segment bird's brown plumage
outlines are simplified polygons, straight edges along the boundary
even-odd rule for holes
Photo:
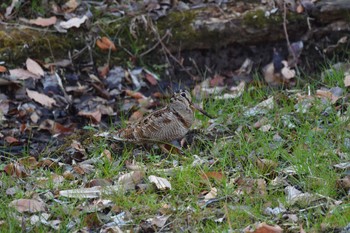
[[[189,91],[181,90],[174,93],[170,100],[170,103],[165,107],[156,111],[151,113],[137,122],[129,125],[125,128],[118,131],[115,137],[120,139],[138,144],[141,144],[151,142],[159,143],[164,142],[170,142],[184,137],[189,130],[194,121],[194,114],[192,108],[192,101]]]

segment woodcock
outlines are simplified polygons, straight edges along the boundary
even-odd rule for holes
[[[125,141],[132,142],[136,144],[142,144],[151,142],[156,143],[164,143],[183,138],[189,130],[194,121],[194,114],[193,109],[197,109],[202,113],[210,118],[213,118],[210,116],[200,108],[192,103],[191,97],[189,92],[185,90],[179,90],[173,94],[168,105],[163,108],[153,112],[135,123],[129,125],[125,128],[120,130],[115,134],[114,138]]]

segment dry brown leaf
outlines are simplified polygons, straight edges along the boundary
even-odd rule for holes
[[[274,171],[278,165],[278,163],[274,161],[267,159],[263,159],[257,158],[255,162],[257,167],[258,167],[259,171],[263,173],[264,174],[266,174]]]
[[[305,9],[304,8],[302,5],[303,4],[299,4],[296,9],[296,12],[300,14],[301,13],[303,13]]]
[[[100,77],[101,77],[105,78],[109,72],[110,68],[109,70],[109,64],[105,64],[104,66],[98,68],[98,70]]]
[[[147,169],[143,166],[139,164],[134,162],[126,161],[125,164],[127,169],[131,170],[132,171],[140,171],[145,170]]]
[[[25,212],[33,213],[46,211],[47,208],[45,203],[44,202],[33,199],[19,199],[12,201],[9,205],[10,207],[14,207],[17,211],[22,213]]]
[[[67,171],[63,172],[63,177],[68,180],[74,180],[75,178],[74,174],[70,171]]]
[[[288,68],[288,63],[285,61],[281,62],[285,65],[284,66],[281,71],[281,72],[283,76],[283,78],[288,80],[294,78],[296,74],[295,70],[294,70],[289,67]]]
[[[103,158],[107,158],[109,162],[113,162],[113,160],[111,152],[109,150],[105,149],[101,154],[101,155]]]
[[[49,119],[45,119],[39,126],[39,130],[47,130],[52,134],[61,134],[70,133],[74,131],[74,128],[72,127],[66,127],[62,125],[61,124]]]
[[[7,164],[4,168],[4,171],[9,175],[14,177],[23,178],[28,176],[29,175],[25,169],[24,166],[18,163],[9,163],[11,164]]]
[[[159,177],[152,175],[151,174],[148,178],[151,183],[154,183],[159,190],[164,190],[169,189],[171,190],[172,188],[170,183],[167,179]]]
[[[157,216],[152,219],[151,223],[159,228],[163,227],[170,216],[171,215],[166,215],[162,216]]]
[[[74,171],[81,175],[88,174],[89,174],[95,171],[95,169],[93,165],[89,164],[79,164],[75,166],[73,166]]]
[[[142,111],[138,110],[134,112],[133,113],[130,117],[129,120],[129,122],[135,122],[141,119],[143,116],[144,115]]]
[[[116,51],[116,48],[114,44],[110,39],[106,37],[102,37],[101,39],[97,39],[96,41],[96,45],[102,50],[107,51],[105,50],[109,51],[108,50]]]
[[[59,167],[58,163],[49,159],[45,159],[41,161],[40,161],[38,165],[40,167],[48,168],[53,169],[53,170],[58,168]]]
[[[207,201],[216,197],[217,195],[217,189],[215,187],[211,188],[211,190],[204,196],[204,200]]]
[[[62,7],[62,10],[64,10],[64,12],[68,13],[72,12],[79,6],[79,2],[76,0],[71,0],[67,1]]]
[[[146,99],[146,98],[143,94],[139,92],[135,92],[130,90],[125,90],[126,95],[127,95],[136,99]]]
[[[4,139],[8,144],[13,145],[19,143],[19,140],[11,136],[6,136]]]
[[[127,173],[123,175],[118,178],[118,184],[123,185],[129,185],[127,184],[135,185],[139,183],[143,178],[145,174],[143,171],[133,171],[129,173]]]
[[[225,78],[223,76],[216,74],[213,79],[210,80],[210,85],[211,87],[222,86],[224,85],[224,80]]]
[[[107,186],[112,185],[112,181],[108,179],[94,179],[90,181],[84,186],[87,188],[98,186]]]
[[[350,85],[350,74],[347,74],[344,79],[344,83],[345,87],[349,87]]]
[[[214,178],[213,179],[218,181],[222,181],[223,178],[225,178],[224,174],[220,172],[213,171],[211,172],[206,172],[201,175],[202,179],[207,180],[210,178]]]
[[[53,16],[49,18],[45,18],[39,17],[36,19],[29,20],[29,23],[32,24],[40,26],[45,27],[53,25],[57,22],[57,20],[56,16]]]
[[[158,81],[154,76],[148,73],[145,74],[145,78],[146,78],[148,82],[150,82],[151,85],[157,85]]]
[[[332,104],[336,103],[336,102],[340,97],[337,96],[332,93],[331,91],[327,90],[317,90],[316,92],[316,96],[321,98],[328,99]]]
[[[102,114],[100,110],[95,110],[94,112],[88,111],[79,111],[78,114],[79,116],[83,116],[88,118],[92,120],[93,122],[98,123],[101,121]]]
[[[28,157],[22,158],[18,160],[18,163],[25,166],[26,167],[30,169],[33,169],[38,167],[38,162],[35,157],[29,156],[31,157]]]
[[[40,77],[43,76],[44,76],[44,72],[40,65],[35,61],[29,58],[27,58],[26,63],[27,70],[32,73]]]
[[[84,153],[86,152],[84,147],[83,147],[81,143],[76,140],[72,140],[72,142],[70,146],[76,150],[77,151],[82,152],[80,153]]]
[[[7,68],[4,66],[0,66],[0,73],[3,73],[7,71]]]
[[[24,80],[29,78],[40,79],[40,76],[37,75],[30,72],[30,71],[20,68],[16,69],[13,69],[9,70],[10,75],[13,79],[18,80]]]
[[[273,226],[267,224],[263,222],[264,223],[261,223],[257,226],[255,231],[252,233],[282,233],[283,231],[283,229],[277,225]]]
[[[5,18],[8,19],[11,17],[12,11],[15,6],[21,1],[17,0],[12,0],[11,5],[6,8]]]
[[[46,107],[51,108],[53,104],[56,104],[56,101],[52,98],[47,96],[47,95],[39,93],[40,92],[30,90],[27,88],[26,90],[28,97],[41,104]]]

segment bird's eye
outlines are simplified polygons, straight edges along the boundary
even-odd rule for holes
[[[186,97],[186,94],[185,93],[181,93],[182,98],[183,97]]]

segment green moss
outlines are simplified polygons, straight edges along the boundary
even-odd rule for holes
[[[265,27],[270,27],[278,25],[281,25],[283,22],[283,14],[279,13],[273,14],[267,17],[265,15],[265,11],[259,9],[259,10],[247,12],[244,16],[243,19],[243,24],[250,27],[260,28]],[[302,22],[306,20],[304,18],[302,14],[287,13],[287,17],[288,21],[289,24],[297,22]]]
[[[43,31],[37,30],[25,29],[21,30],[13,29],[10,31],[0,30],[0,60],[11,61],[10,63],[15,66],[24,61],[29,55],[33,58],[44,58],[53,56],[56,58],[66,57],[68,50],[74,48],[78,49],[84,46],[84,39],[78,40],[76,38],[77,33],[70,33],[63,35],[59,35],[50,33],[44,34]]]
[[[183,12],[172,12],[165,18],[158,21],[158,27],[159,31],[163,34],[167,31],[165,30],[171,29],[172,35],[172,40],[175,41],[184,41],[196,39],[197,35],[191,24],[192,24],[197,14],[196,11],[185,11]]]
[[[265,16],[265,11],[261,10],[255,10],[257,11],[252,11],[245,14],[243,18],[243,24],[248,26],[253,27],[259,28],[264,27],[271,25],[271,23],[276,23],[278,24],[282,22],[283,20],[282,16],[278,14],[275,14],[271,15],[268,17]]]

